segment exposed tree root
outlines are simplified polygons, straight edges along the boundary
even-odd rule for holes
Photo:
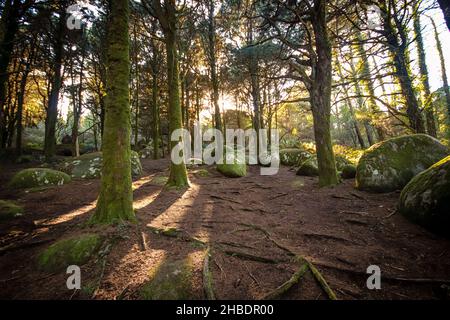
[[[274,300],[279,298],[285,293],[293,286],[299,282],[308,269],[308,265],[305,261],[300,267],[297,272],[294,273],[290,279],[285,282],[273,291],[263,297],[263,300]]]
[[[12,243],[8,245],[1,248],[0,249],[0,255],[2,255],[8,252],[29,248],[37,246],[51,242],[52,242],[56,239],[51,238],[53,239],[46,239],[34,241],[16,243]]]
[[[224,250],[224,254],[225,253],[229,255],[240,259],[253,261],[265,263],[274,264],[281,262],[281,261],[269,258],[258,256],[243,252],[228,250]]]
[[[321,286],[324,291],[327,295],[329,299],[333,300],[337,300],[337,298],[335,294],[328,284],[324,278],[321,274],[311,262],[307,261],[309,268],[313,274],[317,281]]]
[[[208,242],[205,242],[195,237],[190,236],[185,234],[185,232],[175,228],[168,228],[164,229],[151,226],[152,225],[147,225],[147,229],[148,227],[153,233],[164,236],[174,238],[176,238],[184,241],[191,242],[204,246],[206,246]]]
[[[208,247],[206,251],[204,260],[203,269],[203,284],[204,290],[207,300],[213,300],[217,299],[215,297],[213,283],[213,279],[209,266],[210,253],[211,251],[209,247]]]

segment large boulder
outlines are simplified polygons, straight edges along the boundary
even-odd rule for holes
[[[280,160],[281,164],[288,166],[297,166],[313,156],[313,154],[305,150],[293,148],[287,148],[289,149],[284,149],[280,150],[279,155],[280,153]]]
[[[365,151],[358,163],[356,175],[356,187],[359,189],[374,192],[389,192],[401,189],[417,174],[427,169],[432,165],[450,154],[449,149],[434,138],[423,134],[416,134],[389,139],[374,145]]]
[[[70,176],[63,172],[45,168],[29,168],[21,171],[14,175],[12,179],[9,184],[10,187],[19,189],[22,188],[29,188],[44,187],[49,186],[62,185],[71,181]]]
[[[97,152],[95,153],[91,153],[85,154],[79,157],[65,162],[61,165],[60,169],[68,173],[74,178],[81,179],[95,179],[101,177],[102,161],[102,152]],[[135,151],[131,151],[131,171],[133,177],[139,177],[142,173],[142,168],[139,156]]]
[[[443,159],[426,170],[414,177],[406,186],[403,190],[400,197],[398,208],[401,213],[410,220],[429,229],[450,237],[450,156]]]

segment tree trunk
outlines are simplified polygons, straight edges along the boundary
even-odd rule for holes
[[[429,81],[428,69],[426,64],[424,42],[423,42],[421,26],[420,19],[420,15],[417,11],[414,16],[414,31],[416,39],[418,57],[418,61],[420,70],[421,81],[423,93],[422,98],[422,107],[425,111],[426,122],[427,126],[427,131],[430,136],[436,137],[437,133],[434,114],[433,107],[431,103],[431,92],[430,88]]]
[[[410,124],[410,128],[416,133],[425,133],[425,129],[423,121],[412,80],[407,49],[408,41],[406,32],[403,25],[397,25],[397,31],[395,30],[391,20],[391,14],[387,11],[389,10],[385,3],[386,2],[381,2],[381,14],[384,31],[384,36],[386,37],[388,48],[391,54],[394,66],[394,73],[400,85],[401,91],[406,103],[406,112]],[[398,37],[400,37],[402,41],[400,44]]]
[[[3,133],[5,132],[6,126],[5,115],[3,109],[6,104],[6,88],[8,80],[8,68],[11,60],[11,56],[14,45],[14,39],[18,29],[19,10],[20,2],[19,0],[7,0],[4,5],[3,12],[0,22],[0,33],[2,37],[0,40],[0,110],[0,147],[3,147],[6,143],[6,138]]]
[[[375,97],[375,91],[373,83],[371,77],[369,60],[366,51],[364,47],[364,39],[361,33],[359,31],[357,34],[357,49],[362,65],[362,69],[360,74],[362,81],[369,96],[368,101],[368,108],[371,114],[371,123],[375,128],[378,136],[378,140],[381,141],[385,140],[385,134],[383,129],[378,120],[381,111],[377,104]]]
[[[450,90],[447,76],[446,71],[445,59],[444,56],[442,46],[436,24],[432,18],[430,18],[432,25],[433,25],[436,44],[436,45],[439,55],[441,67],[441,71],[444,91],[446,100],[447,114],[448,127],[449,127],[447,135],[450,137]]]
[[[91,223],[98,224],[114,224],[126,221],[136,221],[133,209],[133,200],[131,170],[131,149],[130,145],[131,125],[131,120],[129,96],[129,75],[130,71],[128,30],[129,20],[129,0],[124,0],[109,0],[110,10],[108,20],[108,30],[107,65],[107,83],[105,103],[105,125],[103,139],[103,163],[100,194],[98,200],[96,210],[91,219]]]
[[[216,58],[215,45],[216,37],[215,32],[214,5],[214,0],[209,0],[208,5],[209,22],[208,27],[209,57],[210,63],[211,80],[213,97],[214,111],[215,128],[222,131],[222,122],[219,104],[219,84],[217,74]]]
[[[320,186],[330,186],[338,184],[338,180],[334,154],[332,147],[330,128],[331,100],[332,68],[332,51],[330,42],[328,37],[326,15],[326,0],[314,0],[314,4],[312,22],[314,32],[316,52],[317,57],[313,64],[313,77],[310,89],[310,101],[313,115],[314,129],[318,162],[319,176],[319,182]]]
[[[153,126],[152,130],[153,144],[153,159],[159,159],[159,151],[160,129],[159,109],[158,100],[158,84],[157,73],[153,67],[152,90],[152,118]],[[158,63],[156,60],[154,64]]]
[[[55,155],[56,149],[56,126],[58,114],[58,104],[60,91],[62,84],[62,64],[64,45],[64,36],[66,25],[66,18],[65,7],[62,3],[61,5],[59,13],[58,29],[55,41],[54,49],[55,53],[53,64],[53,78],[51,90],[48,102],[47,113],[45,124],[45,130],[44,153],[46,161],[51,161]]]

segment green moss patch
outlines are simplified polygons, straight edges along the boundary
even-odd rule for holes
[[[68,239],[61,240],[53,244],[41,253],[38,258],[38,265],[39,269],[50,272],[53,272],[67,268],[70,265],[83,265],[99,250],[102,243],[102,239],[99,235],[91,234],[86,234]]]
[[[168,177],[166,176],[156,176],[151,179],[151,183],[153,184],[162,186],[167,184],[168,180]]]
[[[302,163],[300,165],[296,173],[297,175],[302,176],[318,176],[319,171],[318,168],[317,158],[313,155],[312,157],[306,160]]]
[[[71,178],[66,173],[50,169],[44,168],[29,168],[31,169],[26,169],[19,172],[13,177],[9,185],[13,188],[32,188],[49,186],[62,185],[67,183],[71,181]]]
[[[20,206],[10,201],[2,200],[0,200],[0,221],[3,221],[15,218],[16,217],[21,216],[24,212],[23,208]]]
[[[140,291],[140,295],[143,299],[150,300],[188,300],[193,299],[194,293],[192,284],[193,272],[193,268],[192,261],[188,258],[175,261],[166,261],[160,266],[150,271],[150,278],[148,282],[144,284]]]
[[[224,153],[223,158],[224,159],[223,164],[217,164],[217,170],[226,177],[235,178],[243,177],[247,175],[247,166],[245,162],[245,150],[234,150],[225,149]],[[227,153],[234,153],[234,160],[229,164],[230,159],[226,160]]]
[[[450,155],[432,166],[427,170],[417,175],[406,185],[401,194],[398,207],[399,211],[409,220],[437,233],[450,237]]]
[[[427,169],[432,165],[450,154],[449,149],[443,145],[436,139],[424,134],[416,134],[390,139],[374,145],[365,151],[358,163],[356,177],[356,185],[358,189],[375,192],[389,192],[401,189],[417,174]]]

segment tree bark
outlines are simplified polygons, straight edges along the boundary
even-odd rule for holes
[[[91,223],[98,224],[116,224],[125,221],[136,221],[133,209],[133,200],[131,170],[131,136],[131,120],[129,94],[129,75],[130,71],[128,30],[129,22],[129,0],[109,0],[110,9],[108,20],[109,33],[107,51],[107,83],[105,105],[105,124],[103,138],[103,163],[100,194],[98,200],[96,210],[91,219]]]
[[[338,180],[334,154],[332,146],[330,127],[331,101],[332,67],[332,50],[327,31],[326,8],[326,0],[314,0],[314,7],[312,10],[312,24],[314,32],[316,52],[317,60],[313,62],[312,83],[310,89],[310,101],[313,115],[314,129],[318,162],[319,176],[319,182],[320,186],[330,186],[338,184]]]
[[[414,16],[414,32],[416,39],[419,66],[421,79],[422,88],[423,92],[422,97],[422,108],[424,108],[427,127],[427,131],[430,136],[436,137],[437,135],[434,112],[433,107],[431,103],[431,92],[430,88],[429,81],[428,69],[426,64],[424,43],[423,41],[421,25],[419,12],[416,12]]]

